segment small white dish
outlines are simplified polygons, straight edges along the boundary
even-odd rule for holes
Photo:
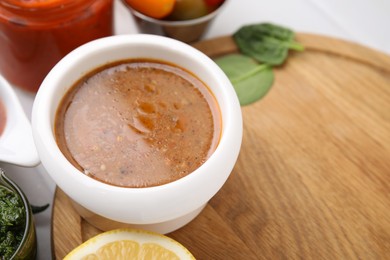
[[[0,162],[3,162],[25,167],[33,167],[39,164],[40,162],[38,154],[36,150],[32,135],[31,125],[27,117],[15,92],[8,82],[0,75],[0,98],[6,112],[6,121],[4,130],[0,137]]]

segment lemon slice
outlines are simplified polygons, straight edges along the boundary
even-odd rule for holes
[[[108,259],[112,260],[125,259],[168,259],[195,259],[193,255],[182,245],[176,241],[166,236],[159,234],[147,231],[128,229],[118,229],[105,232],[93,237],[71,251],[63,260],[71,260],[75,259],[80,260],[92,260],[96,259],[103,260]]]

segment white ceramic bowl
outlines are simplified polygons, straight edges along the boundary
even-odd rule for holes
[[[30,122],[27,117],[15,92],[12,87],[4,78],[0,76],[0,99],[3,104],[6,111],[6,122],[4,130],[0,137],[0,161],[26,167],[32,167],[38,165],[40,162],[33,140]]]
[[[47,76],[40,87],[33,105],[32,122],[34,140],[43,165],[59,187],[75,202],[76,208],[82,216],[94,225],[104,230],[110,229],[119,225],[103,223],[97,219],[119,222],[121,224],[128,224],[133,227],[146,229],[162,233],[168,233],[186,224],[199,214],[208,201],[214,196],[223,185],[229,176],[234,166],[238,156],[242,139],[242,121],[240,105],[234,90],[229,80],[216,64],[204,54],[189,45],[176,40],[160,36],[139,34],[114,36],[97,40],[86,44],[76,49],[60,61]],[[169,62],[191,71],[210,87],[220,106],[222,117],[222,134],[218,147],[209,159],[194,172],[176,181],[156,187],[140,188],[123,188],[102,183],[87,176],[78,171],[62,154],[56,143],[53,128],[56,110],[63,96],[76,81],[92,70],[108,63],[129,58],[150,58]]]

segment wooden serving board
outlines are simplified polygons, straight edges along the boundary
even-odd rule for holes
[[[232,174],[222,189],[208,204],[203,212],[193,221],[186,226],[168,235],[181,243],[191,251],[197,259],[390,259],[390,57],[359,45],[322,36],[299,34],[296,38],[307,47],[303,53],[292,53],[286,64],[275,70],[275,83],[266,96],[256,103],[243,107],[244,133],[241,153]],[[61,259],[71,250],[89,238],[101,232],[81,219],[72,208],[68,199],[61,190],[57,189],[54,203],[52,229],[53,249],[56,259]],[[213,57],[236,51],[236,47],[231,37],[223,37],[197,43],[193,46]]]

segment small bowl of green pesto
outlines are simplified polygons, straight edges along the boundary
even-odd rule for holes
[[[5,175],[3,170],[0,168],[0,260],[17,259],[35,259],[37,251],[37,242],[32,210],[28,201],[22,190],[11,180]]]

